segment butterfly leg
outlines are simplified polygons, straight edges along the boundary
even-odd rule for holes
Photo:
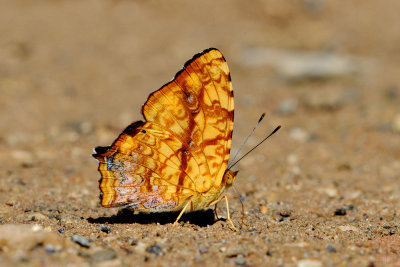
[[[224,198],[225,198],[227,214],[227,221],[231,224],[232,228],[236,231],[239,231],[235,226],[233,222],[230,217],[230,213],[229,208],[228,199],[226,194],[224,194],[221,196],[216,200],[212,203],[209,205],[215,205]]]
[[[175,227],[181,217],[189,205],[190,204],[192,203],[191,200],[189,200],[184,207],[180,213],[176,220],[172,226],[173,227]]]
[[[217,220],[219,220],[219,218],[217,212],[217,204],[219,203],[215,203],[214,209],[214,213],[215,215]]]

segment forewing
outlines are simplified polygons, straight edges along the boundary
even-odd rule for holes
[[[184,200],[194,194],[195,186],[193,179],[188,173],[199,175],[199,167],[187,146],[168,129],[155,123],[138,121],[128,126],[114,142],[110,147],[97,147],[94,157],[100,161],[99,170],[102,176],[100,181],[101,199],[102,206],[108,207],[128,205],[137,210],[156,211],[164,211],[179,210]]]
[[[190,147],[190,154],[194,157],[199,169],[199,175],[190,174],[195,184],[196,191],[201,192],[208,191],[212,185],[219,186],[228,163],[232,136],[234,112],[234,104],[233,91],[228,66],[221,52],[216,49],[210,48],[196,55],[184,65],[183,69],[177,73],[174,79],[150,95],[142,110],[143,115],[147,121],[152,121],[169,129],[185,143]]]

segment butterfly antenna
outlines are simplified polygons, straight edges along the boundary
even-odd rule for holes
[[[228,165],[228,169],[229,169],[233,166],[232,163],[233,162],[234,162],[236,158],[242,149],[245,144],[246,144],[248,140],[252,135],[257,127],[263,119],[265,117],[265,113],[263,113],[254,127],[251,132],[247,137],[238,150],[235,154],[235,155],[232,160],[230,165],[229,163]]]
[[[228,169],[232,168],[234,166],[241,160],[250,153],[254,150],[270,137],[275,133],[282,127],[280,125],[274,129],[271,133],[255,146],[249,151],[240,158],[234,163],[230,165]]]

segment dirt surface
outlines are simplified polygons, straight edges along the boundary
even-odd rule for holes
[[[399,1],[319,1],[315,0],[291,1],[97,1],[38,1],[2,0],[0,6],[0,172],[0,266],[26,265],[33,266],[67,265],[140,266],[219,266],[223,265],[252,266],[400,266],[400,203],[400,60]],[[263,111],[267,117],[243,150],[248,150],[280,123],[283,129],[236,166],[240,171],[235,185],[239,194],[229,190],[229,200],[233,220],[238,226],[241,221],[241,198],[245,207],[244,225],[239,233],[232,231],[224,219],[226,215],[224,204],[218,206],[219,221],[215,219],[212,209],[185,215],[176,229],[171,227],[177,214],[145,215],[122,210],[101,208],[99,201],[97,162],[91,157],[92,147],[109,145],[130,122],[141,119],[140,108],[150,93],[169,80],[190,57],[208,47],[218,47],[224,54],[230,67],[235,94],[235,122],[232,152],[237,150]]]

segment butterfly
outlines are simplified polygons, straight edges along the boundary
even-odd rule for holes
[[[101,201],[102,207],[111,207],[126,206],[136,211],[153,212],[181,211],[173,226],[177,224],[183,213],[208,208],[225,198],[227,209],[227,221],[236,229],[230,217],[227,196],[225,192],[234,182],[238,172],[234,172],[227,167],[230,153],[234,119],[234,96],[230,74],[226,60],[218,49],[210,48],[193,56],[175,76],[172,80],[150,95],[142,107],[143,121],[137,121],[128,126],[110,146],[95,148],[93,156],[99,161]]]

